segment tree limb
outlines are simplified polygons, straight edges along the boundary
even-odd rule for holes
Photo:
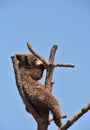
[[[45,85],[46,89],[48,89],[48,91],[52,91],[52,86],[54,82],[52,78],[53,78],[54,66],[54,59],[56,51],[58,47],[57,45],[53,45],[53,47],[51,49],[49,58],[48,65],[46,72],[46,76]]]
[[[18,87],[18,88],[22,86],[21,82],[20,73],[18,67],[18,62],[19,62],[16,57],[15,55],[13,56],[11,56],[11,57],[13,64],[15,76],[16,80],[16,84]]]
[[[33,55],[43,62],[46,67],[48,64],[48,62],[40,55],[36,52],[35,51],[32,47],[30,43],[31,42],[27,42],[28,49],[31,51]]]
[[[21,79],[20,74],[20,72],[18,66],[19,61],[17,59],[15,55],[11,57],[13,64],[14,72],[15,74],[16,84],[20,94],[23,100],[25,105],[26,105],[26,110],[33,115],[37,122],[39,121],[39,116],[33,108],[32,105],[28,102],[27,101],[24,94],[22,90],[23,90],[22,87]]]
[[[77,113],[70,119],[63,125],[62,126],[60,129],[57,130],[66,130],[70,127],[82,116],[89,110],[90,110],[90,103],[89,103],[85,106]]]
[[[68,64],[60,63],[56,63],[55,62],[54,67],[74,67],[74,64],[72,64],[66,63]]]

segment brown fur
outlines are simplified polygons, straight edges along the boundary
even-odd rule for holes
[[[41,63],[42,64],[37,64],[38,59],[31,54],[24,54],[22,55],[16,55],[17,59],[19,62],[19,67],[21,79],[22,84],[23,88],[23,92],[27,101],[29,102],[36,111],[41,116],[43,112],[47,111],[45,110],[50,110],[52,112],[54,119],[54,121],[59,128],[61,125],[61,113],[59,104],[55,97],[51,94],[52,93],[46,90],[44,85],[37,81],[37,80],[41,79],[43,74],[44,68],[43,64]]]

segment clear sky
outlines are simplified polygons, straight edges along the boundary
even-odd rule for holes
[[[0,88],[0,130],[36,130],[36,125],[35,121],[32,116],[27,113],[25,109],[24,105],[20,97],[16,86],[15,81],[12,63],[10,58],[12,54],[21,53],[29,53],[26,44],[27,40],[31,42],[33,47],[41,55],[48,60],[49,52],[53,44],[58,44],[58,49],[56,55],[55,61],[58,62],[71,63],[75,64],[75,69],[69,68],[56,68],[54,74],[54,79],[55,83],[53,87],[53,93],[59,101],[62,108],[62,111],[68,115],[67,119],[64,119],[63,122],[66,122],[70,117],[81,109],[85,105],[90,101],[90,0],[31,0],[0,0],[0,55],[1,59],[0,70],[1,75],[0,78],[1,83]],[[68,130],[90,130],[90,112],[87,113]],[[56,130],[57,128],[55,124],[51,123],[48,130]],[[44,83],[44,77],[40,82]]]

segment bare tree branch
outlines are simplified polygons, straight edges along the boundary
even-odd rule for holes
[[[55,62],[54,67],[74,67],[74,64],[72,64],[66,63],[68,64],[60,63],[56,63]]]
[[[54,59],[56,51],[58,47],[57,45],[53,45],[53,47],[51,49],[49,58],[48,65],[46,73],[46,77],[45,84],[46,89],[49,89],[47,90],[52,91],[52,86],[54,82],[52,78],[53,78],[54,66],[53,67],[54,61]]]
[[[59,129],[57,130],[66,130],[70,127],[82,116],[89,110],[90,110],[90,103],[89,103],[85,106],[77,113],[70,119]]]
[[[49,59],[49,63],[52,64],[54,63],[55,54],[58,47],[57,45],[53,45],[53,47],[51,49]]]
[[[20,73],[18,67],[18,62],[16,56],[12,56],[11,58],[13,63],[14,71],[16,80],[16,84],[18,87],[18,88],[22,86],[21,82]]]
[[[23,100],[25,105],[26,105],[26,110],[33,115],[37,122],[39,121],[39,116],[33,108],[32,105],[28,102],[27,101],[24,94],[22,90],[23,90],[22,87],[21,79],[20,74],[20,72],[18,66],[19,61],[17,59],[15,55],[11,57],[13,64],[14,72],[15,74],[16,84],[20,94]]]
[[[31,42],[27,42],[28,49],[31,51],[33,55],[43,62],[46,67],[48,64],[48,62],[40,55],[36,52],[35,51],[32,47],[30,43]]]

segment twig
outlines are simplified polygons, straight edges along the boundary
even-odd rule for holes
[[[46,67],[48,64],[48,62],[40,55],[36,52],[35,52],[30,43],[31,42],[27,42],[28,49],[32,52],[33,55],[43,62]]]
[[[90,103],[89,103],[85,106],[77,113],[70,119],[59,129],[57,130],[66,130],[70,127],[82,116],[89,110],[90,110]]]
[[[56,63],[55,62],[54,67],[74,67],[74,64],[72,64],[66,63],[68,64],[60,63]]]

